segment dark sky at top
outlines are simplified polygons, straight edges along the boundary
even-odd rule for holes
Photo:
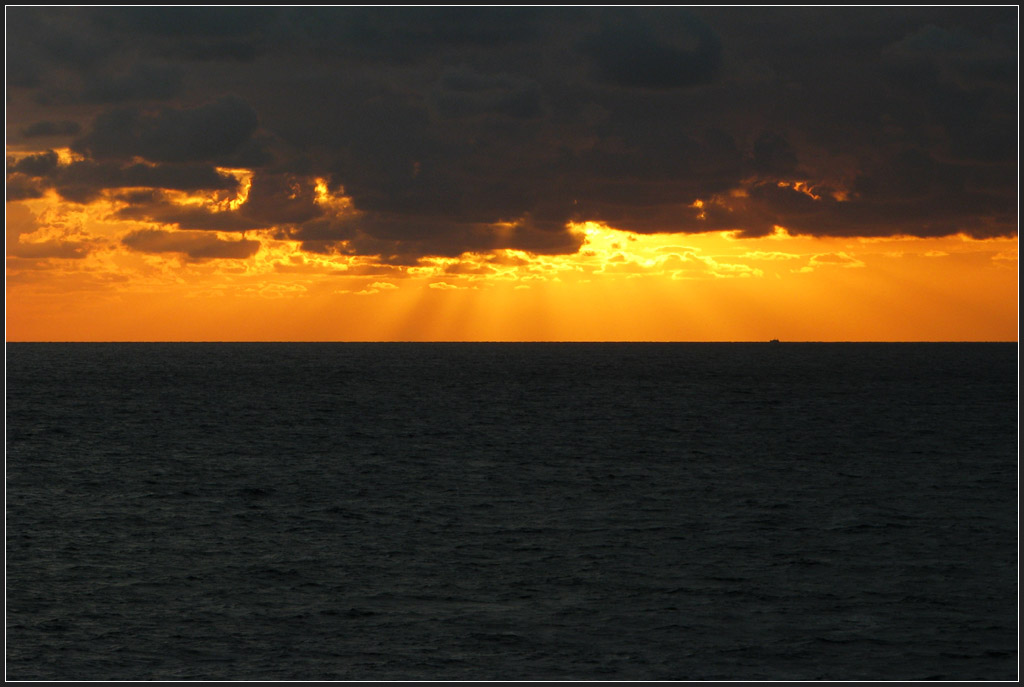
[[[568,221],[594,220],[637,232],[739,230],[750,236],[769,234],[777,224],[796,234],[839,236],[1011,236],[1017,233],[1017,8],[560,8],[21,8],[7,8],[8,149],[42,151],[68,146],[83,158],[65,165],[51,152],[8,162],[8,200],[37,197],[51,188],[71,202],[89,202],[105,192],[121,195],[121,216],[207,230],[273,229],[315,251],[347,250],[388,256],[394,261],[504,247],[547,253],[574,252],[578,239],[564,227]],[[244,167],[256,171],[248,202],[232,213],[185,209],[167,201],[165,190],[233,189],[237,182],[215,168]],[[327,214],[313,199],[316,176],[350,196],[359,215],[343,218]]]

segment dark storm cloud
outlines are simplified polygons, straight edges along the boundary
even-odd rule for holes
[[[51,150],[44,153],[26,156],[21,158],[16,161],[8,161],[8,173],[19,173],[28,176],[48,176],[53,174],[57,171],[59,164],[59,159],[57,153]]]
[[[773,175],[785,175],[794,172],[797,166],[798,160],[794,149],[785,137],[776,133],[765,132],[755,140],[753,147],[753,167],[760,174]]]
[[[483,75],[465,66],[444,72],[433,95],[435,106],[442,117],[455,118],[494,115],[501,115],[517,119],[531,119],[542,115],[541,88],[537,82],[512,75]]]
[[[6,198],[9,201],[25,200],[44,197],[46,190],[46,186],[40,179],[28,177],[24,174],[12,173],[9,170],[7,179]]]
[[[154,229],[143,229],[128,234],[122,240],[122,244],[135,251],[151,253],[180,253],[192,260],[204,260],[218,258],[242,259],[253,256],[260,248],[260,242],[246,239],[236,240],[223,240],[205,231],[169,231]]]
[[[91,11],[80,8],[62,8],[59,12],[51,8],[29,7],[8,7],[6,11],[8,71],[8,78],[15,87],[33,87],[41,85],[55,67],[80,70],[94,67],[117,49],[111,36],[91,29]]]
[[[278,11],[272,8],[191,6],[187,7],[149,7],[109,8],[97,11],[96,22],[111,28],[116,32],[124,31],[149,36],[177,38],[188,37],[240,37],[263,31],[275,20]]]
[[[21,135],[26,138],[50,137],[55,136],[73,136],[79,134],[81,130],[81,126],[76,122],[67,120],[61,121],[51,121],[46,120],[36,122],[22,129]]]
[[[149,42],[154,53],[166,58],[177,58],[189,61],[227,61],[250,62],[267,51],[267,39],[280,19],[280,10],[272,8],[194,6],[190,7],[150,7],[112,8],[98,11],[97,23],[115,35],[131,34]]]
[[[179,229],[230,232],[241,232],[269,228],[273,225],[253,219],[237,211],[216,212],[201,207],[177,205],[166,201],[157,200],[149,203],[139,203],[122,208],[115,212],[116,217],[129,220],[154,222],[167,225],[176,225]]]
[[[290,231],[287,237],[302,241],[309,251],[322,253],[341,252],[380,255],[384,263],[413,265],[424,255],[455,257],[465,251],[484,252],[506,248],[525,250],[539,254],[560,254],[574,252],[579,248],[582,239],[559,228],[537,226],[529,218],[519,223],[497,229],[489,224],[466,222],[453,222],[449,220],[372,213],[338,220],[319,219],[305,224]]]
[[[125,73],[97,74],[88,75],[75,85],[63,85],[41,90],[35,98],[37,103],[48,106],[74,104],[115,104],[172,98],[181,91],[182,77],[180,70],[174,67],[160,64],[137,64],[132,66]]]
[[[53,182],[47,178],[56,174],[59,163],[58,155],[53,151],[48,151],[44,153],[29,155],[16,160],[8,156],[7,165],[7,200],[12,201],[42,197]]]
[[[217,101],[191,108],[164,108],[156,112],[145,111],[138,108],[120,108],[103,112],[96,117],[89,132],[74,143],[73,149],[96,159],[130,159],[137,156],[153,162],[226,162],[250,140],[257,126],[257,114],[243,99],[227,95]]]
[[[178,94],[182,86],[182,74],[180,69],[172,66],[153,64],[134,65],[127,73],[111,75],[95,75],[87,81],[80,95],[80,100],[87,103],[117,103],[138,100],[167,99]]]
[[[321,8],[287,9],[275,20],[277,36],[302,43],[300,49],[319,56],[339,56],[372,63],[407,64],[416,61],[493,52],[515,44],[531,42],[550,26],[551,18],[558,18],[558,13],[545,12],[534,8],[428,7],[339,8]]]
[[[918,97],[925,108],[922,124],[944,129],[950,140],[949,153],[958,158],[983,162],[1010,162],[1016,159],[1016,128],[1009,125],[1016,120],[1013,109],[1017,99],[1016,74],[1017,52],[996,36],[978,36],[960,27],[942,28],[929,24],[887,47],[884,53],[885,63],[893,80]]]
[[[46,189],[53,188],[64,198],[77,202],[88,202],[100,196],[104,190],[123,188],[144,188],[186,191],[237,191],[238,181],[234,177],[220,172],[211,166],[200,164],[149,164],[137,162],[125,164],[115,161],[78,160],[61,165],[58,155],[53,150],[8,160],[8,199],[13,200],[41,196]]]
[[[177,225],[181,229],[228,231],[243,231],[308,223],[324,213],[315,202],[314,188],[306,178],[293,175],[278,175],[261,173],[255,175],[247,192],[247,201],[235,210],[214,211],[200,206],[182,206],[174,203],[158,190],[118,194],[115,199],[128,204],[115,213],[120,218]],[[166,184],[151,184],[158,189],[173,188]]]
[[[248,217],[271,224],[298,224],[318,217],[324,213],[315,202],[315,189],[308,179],[292,175],[256,174],[253,179],[248,194],[247,202],[241,206],[241,212]]]
[[[501,247],[547,252],[574,251],[580,240],[565,227],[569,221],[598,220],[638,232],[736,230],[750,236],[771,233],[776,225],[810,235],[875,236],[890,235],[1016,235],[1017,17],[1015,8],[447,8],[114,8],[9,8],[9,127],[21,133],[28,153],[37,122],[91,121],[72,147],[87,158],[76,171],[47,172],[42,158],[9,170],[8,194],[29,196],[53,185],[67,198],[90,198],[104,188],[184,188],[172,171],[197,164],[195,188],[219,188],[212,165],[256,169],[248,202],[232,212],[186,210],[155,199],[128,204],[123,215],[196,229],[275,227],[312,250],[371,252],[396,262]],[[349,197],[358,213],[338,219],[314,202],[314,177]],[[161,170],[142,180],[139,157]]]
[[[582,44],[583,49],[594,61],[597,73],[601,80],[623,87],[661,89],[690,87],[711,82],[718,71],[722,58],[720,42],[716,34],[699,20],[683,12],[668,13],[618,9],[606,13],[602,18],[600,29],[586,37]]]
[[[128,188],[157,188],[184,191],[217,190],[234,191],[238,183],[234,177],[220,173],[211,167],[199,164],[153,165],[138,163],[125,165],[115,162],[78,161],[59,168],[52,178],[52,185],[62,197],[77,202],[87,203],[99,196],[105,189]]]

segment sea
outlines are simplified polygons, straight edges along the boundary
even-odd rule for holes
[[[1019,360],[1017,343],[10,343],[6,344],[6,674],[7,680],[598,681],[681,680],[1017,680],[1019,676]]]

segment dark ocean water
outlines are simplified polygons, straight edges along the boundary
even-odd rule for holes
[[[7,679],[437,679],[915,679],[1014,680],[1018,678],[1017,585],[1017,344],[788,344],[7,344],[6,661]]]

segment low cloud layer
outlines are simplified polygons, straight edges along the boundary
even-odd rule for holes
[[[824,236],[1011,236],[1017,233],[1017,13],[1015,8],[808,8],[629,9],[523,8],[48,8],[8,7],[8,201],[56,193],[70,202],[88,203],[102,196],[118,201],[118,217],[155,224],[124,238],[125,245],[144,252],[178,252],[192,259],[251,256],[254,241],[217,239],[203,232],[266,229],[301,242],[307,252],[379,255],[390,264],[411,264],[423,256],[512,248],[538,253],[569,253],[581,245],[569,222],[596,221],[641,233],[728,230],[761,237],[782,226],[793,234]],[[245,203],[219,209],[176,203],[174,191],[246,197]],[[323,200],[345,198],[344,212]],[[232,170],[247,170],[246,184]]]
[[[130,249],[150,253],[176,253],[181,254],[192,260],[199,260],[215,258],[246,258],[255,254],[261,244],[257,241],[243,239],[232,241],[221,240],[207,232],[197,231],[166,231],[154,229],[133,231],[123,238],[122,243]]]

